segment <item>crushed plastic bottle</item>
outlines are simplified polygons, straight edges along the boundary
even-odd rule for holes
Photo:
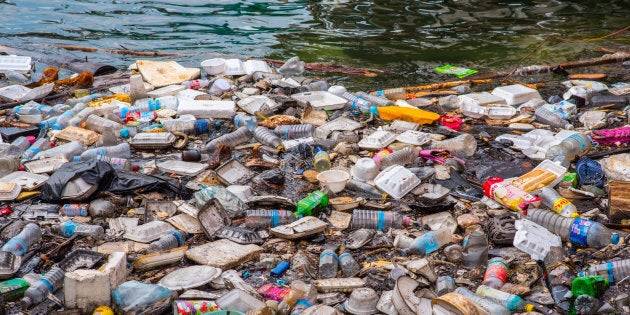
[[[253,135],[254,139],[262,144],[270,146],[277,149],[282,149],[282,139],[266,127],[259,126],[255,128]]]
[[[424,256],[436,251],[443,246],[451,242],[451,237],[452,233],[449,228],[442,228],[435,231],[429,231],[418,237],[413,240],[409,245],[405,251],[409,254],[416,254],[422,256]]]
[[[67,237],[71,237],[74,235],[86,236],[90,236],[98,240],[103,239],[105,235],[103,227],[99,225],[94,225],[82,224],[70,221],[58,224],[57,229],[62,236]]]
[[[546,153],[546,159],[556,162],[567,168],[568,168],[572,160],[585,154],[591,149],[591,139],[586,135],[578,133],[574,133],[565,139],[559,144],[549,148]]]
[[[464,287],[459,287],[455,289],[455,291],[479,306],[490,314],[495,315],[508,315],[512,313],[505,307],[490,300],[476,294],[468,289]]]
[[[39,152],[44,151],[50,148],[50,141],[46,138],[41,138],[39,139],[38,139],[23,153],[22,158],[23,160],[28,161],[30,160],[39,153]]]
[[[83,161],[94,159],[98,156],[104,156],[120,158],[124,158],[126,159],[131,158],[131,152],[129,144],[126,142],[124,142],[114,146],[104,147],[100,147],[87,150],[80,155],[80,159]]]
[[[8,252],[12,253],[18,256],[23,256],[32,245],[40,241],[42,236],[42,232],[39,226],[33,223],[28,223],[19,234],[10,239],[7,243],[3,245],[2,250]]]
[[[257,122],[255,117],[243,114],[236,114],[233,119],[234,125],[238,128],[243,127],[247,127],[247,128],[250,132],[254,132],[256,130],[257,126]]]
[[[53,293],[61,287],[63,286],[65,271],[58,267],[54,267],[47,272],[44,276],[26,290],[24,296],[21,300],[22,309],[27,309],[29,306],[38,304],[44,301],[47,297],[49,293]]]
[[[251,138],[251,134],[249,130],[245,127],[240,127],[234,132],[223,135],[212,140],[206,144],[206,150],[210,153],[214,153],[221,145],[232,148],[246,142]]]
[[[275,134],[283,139],[296,139],[308,137],[312,136],[314,131],[314,126],[310,124],[300,124],[296,125],[285,125],[277,126],[273,131]]]
[[[245,227],[256,228],[263,228],[274,227],[290,223],[300,218],[299,216],[295,216],[292,211],[282,210],[246,210]]]
[[[185,241],[187,237],[187,233],[183,231],[173,231],[161,237],[157,240],[151,243],[150,243],[148,251],[151,252],[162,251],[179,247],[183,246]]]
[[[331,163],[329,154],[325,151],[322,148],[318,147],[317,152],[314,157],[314,163],[313,161],[314,169],[318,172],[322,172],[330,169],[331,167]]]
[[[360,210],[359,210],[358,209],[353,211],[351,225],[353,229],[363,228],[380,230],[381,231],[386,231],[391,228],[398,229],[406,227],[411,224],[411,220],[409,217],[397,212],[391,211]]]
[[[507,282],[508,270],[508,264],[503,258],[497,257],[490,260],[487,265],[486,270],[482,284],[491,287],[495,289],[499,289]]]
[[[339,264],[341,268],[342,274],[343,277],[347,278],[356,276],[359,272],[360,272],[361,268],[354,258],[350,253],[346,252],[343,252],[339,257]]]
[[[554,128],[560,128],[570,130],[574,128],[572,124],[565,120],[559,115],[548,109],[544,107],[539,107],[535,112],[535,116],[538,121],[542,123],[550,126]]]

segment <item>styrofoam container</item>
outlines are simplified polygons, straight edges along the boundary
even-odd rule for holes
[[[174,173],[178,175],[191,176],[195,176],[199,174],[208,167],[208,164],[175,160],[168,160],[163,162],[157,163],[157,167],[163,172]]]
[[[520,250],[530,255],[534,260],[544,260],[544,259],[552,246],[562,247],[562,242],[559,236],[551,232],[545,228],[529,220],[518,220],[514,222],[517,230],[514,238],[513,245]]]
[[[157,98],[167,96],[173,96],[177,94],[178,92],[182,91],[187,88],[186,87],[182,85],[169,85],[149,92],[147,92],[147,97],[152,98]]]
[[[535,167],[532,171],[534,170],[541,169],[548,171],[556,175],[556,179],[546,186],[552,188],[554,187],[559,183],[561,182],[564,177],[565,172],[566,173],[567,169],[561,165],[554,162],[550,160],[544,160]]]
[[[173,134],[169,132],[161,132],[157,133],[137,133],[129,144],[136,149],[146,149],[150,150],[157,149],[164,149],[169,147],[175,142],[177,138]]]
[[[246,72],[243,63],[240,59],[226,59],[225,62],[225,69],[224,74],[229,76],[234,75],[242,75],[246,74]]]
[[[37,174],[52,173],[61,167],[65,163],[69,161],[63,156],[55,156],[53,157],[49,157],[41,159],[29,161],[24,163],[23,164],[25,168],[28,172]]]
[[[458,101],[460,105],[460,109],[462,104],[473,104],[477,105],[482,106],[490,104],[507,104],[506,100],[498,96],[496,96],[487,92],[483,92],[481,93],[474,93],[466,94],[458,96]]]
[[[505,100],[508,105],[516,105],[524,103],[532,99],[542,99],[542,98],[537,90],[518,84],[513,85],[496,87],[491,94],[500,97]]]
[[[179,290],[195,288],[202,286],[210,282],[220,276],[222,272],[221,269],[209,266],[195,265],[178,269],[169,273],[157,283],[171,290]]]
[[[235,195],[244,202],[247,202],[254,194],[252,190],[251,186],[243,185],[231,185],[226,188],[226,189]]]
[[[412,130],[414,131],[419,129],[420,125],[416,123],[399,120],[394,120],[390,125],[390,129],[394,131],[403,131]]]
[[[226,294],[222,296],[216,300],[216,304],[221,308],[245,313],[251,310],[258,309],[266,306],[266,304],[259,300],[255,298],[246,292],[240,289],[233,289]]]
[[[211,59],[208,59],[201,62],[201,65],[206,73],[210,75],[217,75],[222,73],[225,72],[227,67],[226,60],[221,58],[215,58]]]
[[[11,201],[15,199],[19,194],[21,190],[21,186],[16,183],[12,182],[0,182],[0,201]]]
[[[421,180],[412,172],[408,169],[399,165],[393,165],[380,172],[374,180],[375,186],[390,195],[395,199],[400,199],[420,184]]]
[[[386,131],[379,130],[375,132],[364,138],[358,142],[359,147],[363,149],[374,150],[378,150],[385,147],[395,141],[396,136],[394,133]]]
[[[513,142],[513,147],[523,150],[529,148],[533,145],[533,139],[513,134],[504,134],[495,138],[496,141],[505,140],[503,139],[508,140]]]
[[[491,119],[495,119],[502,120],[512,118],[517,113],[517,109],[513,107],[509,106],[487,106],[486,108],[487,112],[487,116]]]
[[[243,63],[244,71],[245,69],[246,74],[250,75],[255,72],[263,72],[267,73],[271,72],[271,70],[267,63],[263,60],[255,60],[251,59],[253,60],[248,60]]]
[[[156,240],[172,231],[175,231],[175,229],[171,224],[161,221],[153,221],[140,225],[131,230],[126,232],[123,237],[130,240],[143,243],[149,243]]]
[[[324,139],[327,138],[330,133],[334,131],[352,131],[364,127],[360,123],[354,120],[344,117],[340,117],[325,123],[315,129],[314,134],[315,137]]]
[[[226,184],[230,185],[239,184],[243,184],[256,175],[253,171],[248,168],[238,161],[233,159],[218,167],[215,171]]]
[[[189,114],[194,116],[199,119],[209,118],[230,119],[235,115],[236,110],[235,101],[196,100],[180,100],[178,108],[178,115],[184,115]]]
[[[44,175],[34,174],[29,172],[17,171],[0,178],[0,182],[12,182],[16,183],[22,187],[22,190],[28,191],[37,189],[43,185],[50,176]]]
[[[478,104],[467,102],[465,102],[460,104],[460,110],[465,116],[473,118],[480,118],[486,116],[487,114],[488,109],[486,107],[478,105]]]
[[[413,130],[407,130],[401,134],[396,137],[397,141],[414,145],[420,146],[425,144],[431,141],[431,136],[427,133],[422,132]]]
[[[343,108],[347,102],[347,100],[343,98],[328,92],[324,91],[315,91],[311,92],[298,93],[291,95],[291,98],[295,99],[299,104],[304,106],[309,103],[313,109],[320,110],[334,110]]]
[[[240,100],[237,103],[238,107],[250,115],[254,115],[258,112],[266,113],[275,111],[279,105],[274,101],[268,97],[263,95],[253,95]]]
[[[18,56],[12,55],[4,56],[0,55],[0,72],[14,71],[26,73],[26,72],[30,71],[31,67],[32,58],[27,56]]]
[[[181,102],[185,100],[195,100],[196,97],[202,95],[207,95],[207,93],[202,92],[202,91],[190,89],[184,89],[176,94],[176,98],[177,97],[179,102]]]

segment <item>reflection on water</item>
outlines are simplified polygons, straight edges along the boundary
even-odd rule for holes
[[[451,63],[483,69],[502,69],[511,66],[547,36],[553,34],[577,39],[597,37],[626,26],[630,15],[630,0],[594,1],[475,1],[471,0],[449,1],[404,1],[400,0],[346,1],[308,1],[286,0],[282,1],[128,0],[29,0],[19,1],[0,0],[0,43],[17,46],[33,43],[76,45],[149,51],[154,50],[198,54],[219,52],[262,58],[284,59],[296,55],[307,61],[339,62],[356,66],[376,67],[393,70],[399,79],[413,82],[426,80],[433,67],[440,64]],[[582,44],[561,43],[556,41],[546,45],[528,60],[528,64],[574,59],[592,50],[602,43]],[[107,55],[89,56],[123,67],[135,58]],[[603,43],[606,47],[627,47],[629,36],[625,33],[623,38]],[[195,56],[181,61],[195,64],[205,57]]]

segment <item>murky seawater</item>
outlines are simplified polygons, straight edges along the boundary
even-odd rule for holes
[[[296,55],[308,62],[329,62],[391,71],[391,75],[368,78],[338,75],[328,77],[337,83],[362,86],[378,86],[420,83],[437,79],[432,68],[447,63],[475,68],[484,71],[508,69],[515,64],[547,36],[554,35],[572,39],[595,38],[630,25],[630,0],[594,1],[475,1],[471,0],[449,1],[403,1],[399,0],[347,1],[285,1],[124,0],[0,0],[0,44],[101,61],[123,68],[139,57],[99,53],[70,52],[51,48],[45,45],[76,45],[100,48],[187,53],[193,56],[172,58],[187,65],[196,66],[211,53],[225,53],[240,56],[283,60]],[[614,39],[590,43],[566,43],[552,40],[525,61],[524,65],[539,64],[597,56],[593,52],[599,46],[629,50],[630,35],[625,33]]]

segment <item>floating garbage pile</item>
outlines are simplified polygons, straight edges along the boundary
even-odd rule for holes
[[[1,99],[6,108],[1,126],[0,187],[2,239],[0,273],[0,293],[5,313],[142,314],[451,314],[617,314],[630,312],[630,255],[627,244],[629,225],[630,156],[625,146],[630,140],[626,109],[630,98],[630,84],[622,82],[563,80],[564,88],[541,94],[535,85],[466,81],[367,92],[353,91],[326,81],[303,77],[304,64],[295,57],[276,70],[261,60],[213,59],[204,61],[201,68],[186,68],[175,62],[139,61],[130,66],[128,80],[93,93],[88,88],[99,79],[88,73],[59,81],[56,69],[47,69],[37,85],[22,74],[30,69],[29,57],[0,56],[0,68],[9,82],[22,82],[0,87]],[[46,95],[71,91],[73,96],[47,101]]]

